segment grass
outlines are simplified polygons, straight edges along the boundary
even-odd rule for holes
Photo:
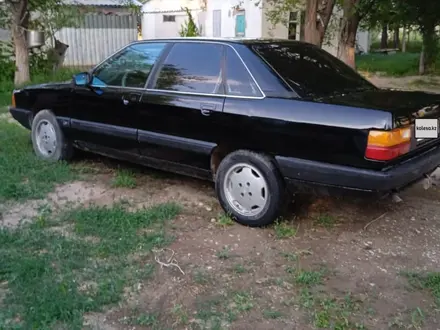
[[[231,217],[224,213],[219,216],[217,224],[222,227],[226,227],[234,225],[235,222],[233,221]]]
[[[397,315],[394,317],[392,319],[388,324],[390,329],[422,329],[426,319],[425,313],[423,312],[421,308],[418,307],[413,310],[409,310],[399,311]]]
[[[30,132],[14,124],[0,121],[0,202],[7,200],[18,200],[42,198],[54,188],[55,184],[67,181],[72,179],[76,176],[68,164],[61,162],[48,162],[37,159],[33,152],[30,137]]]
[[[283,313],[280,312],[275,310],[264,310],[263,313],[264,318],[269,319],[275,319],[282,318],[284,316]]]
[[[322,283],[323,271],[310,271],[300,270],[295,276],[295,283],[300,285],[309,286],[314,286]]]
[[[213,329],[218,330],[228,328],[229,324],[237,319],[241,315],[247,313],[254,308],[254,298],[251,292],[245,291],[237,291],[220,295],[208,297],[209,298],[199,298],[197,304],[197,311],[195,315],[196,322],[201,326],[200,329]]]
[[[411,272],[405,272],[401,274],[406,277],[411,285],[413,287],[417,289],[430,291],[429,292],[432,294],[437,305],[440,307],[440,272],[429,272],[424,274]]]
[[[420,35],[419,38],[411,40],[406,43],[406,51],[409,53],[420,53],[422,49],[422,41]],[[371,51],[380,49],[381,40],[379,39],[377,40],[372,41],[371,46]],[[388,49],[389,48],[394,48],[394,45],[389,41]]]
[[[292,276],[293,282],[298,291],[296,297],[291,300],[283,301],[286,306],[296,305],[301,307],[306,313],[314,328],[319,329],[357,330],[366,329],[362,323],[357,323],[354,319],[363,317],[361,309],[361,304],[356,301],[350,293],[342,297],[338,295],[336,297],[319,287],[324,281],[324,275],[328,272],[324,269],[316,270],[310,270],[296,269],[291,267],[292,271],[288,272]],[[277,311],[263,312],[264,317],[268,319],[282,317]]]
[[[320,329],[357,330],[367,329],[362,323],[353,321],[354,315],[355,314],[360,311],[360,306],[349,293],[344,298],[334,297],[328,294],[322,293],[316,294],[309,288],[302,288],[299,299],[300,306],[308,311],[311,320],[315,328]]]
[[[136,187],[136,180],[135,176],[133,172],[125,169],[119,169],[116,173],[116,174],[112,182],[112,187],[119,187],[130,188],[132,189]]]
[[[184,306],[180,304],[177,304],[173,306],[172,311],[171,311],[175,319],[177,324],[182,325],[187,325],[189,322],[189,316],[187,311],[184,307]]]
[[[202,285],[206,285],[210,283],[211,283],[211,278],[210,274],[203,269],[198,269],[194,271],[193,276],[193,281],[197,284]]]
[[[122,204],[116,204],[111,207],[102,207],[96,206],[85,209],[81,208],[72,211],[65,217],[65,221],[74,225],[74,232],[79,235],[85,237],[89,237],[93,236],[98,238],[101,243],[97,247],[97,251],[100,256],[107,256],[130,253],[139,250],[150,250],[154,247],[165,245],[170,238],[166,237],[163,228],[163,221],[174,217],[180,212],[180,206],[170,203],[168,204],[163,204],[147,209],[143,209],[136,212],[127,212]],[[140,235],[139,232],[144,228],[155,229],[151,231],[149,230]]]
[[[356,59],[357,70],[366,72],[375,73],[379,72],[386,75],[394,76],[417,75],[419,66],[419,54],[415,53],[398,53],[389,55],[379,54],[367,54],[359,56]]]
[[[245,266],[241,264],[235,264],[233,267],[233,272],[236,274],[242,274],[247,272],[245,271],[247,271]]]
[[[297,233],[297,227],[292,227],[288,222],[282,221],[276,221],[274,225],[275,236],[279,239],[281,239],[295,237]]]
[[[336,223],[336,219],[332,215],[326,214],[321,214],[316,218],[315,222],[319,225],[329,229],[330,228],[334,227],[334,226]]]
[[[104,306],[118,302],[122,297],[125,287],[132,285],[150,277],[154,269],[154,264],[137,261],[129,257],[133,252],[150,253],[153,248],[160,247],[170,241],[165,234],[165,222],[176,215],[180,208],[174,204],[162,204],[151,208],[130,212],[119,205],[107,208],[103,207],[95,207],[71,210],[60,222],[53,218],[49,221],[25,225],[16,230],[0,228],[0,282],[7,283],[7,292],[0,315],[0,329],[44,329],[55,328],[82,329],[84,313],[101,310]],[[151,315],[141,315],[130,321],[144,326],[155,321]],[[53,226],[66,225],[65,221],[72,226],[73,231],[63,235],[52,229]],[[89,239],[92,235],[96,239]]]
[[[254,307],[253,298],[252,294],[248,292],[244,291],[239,291],[241,292],[236,292],[233,297],[233,301],[235,306],[235,309],[239,312],[243,312],[251,310]]]
[[[226,259],[230,258],[230,252],[229,248],[225,246],[225,247],[222,248],[222,250],[218,251],[216,254],[218,258],[222,260],[226,260]]]
[[[155,314],[140,313],[140,314],[130,317],[121,319],[120,321],[122,324],[131,325],[136,325],[143,326],[154,327],[158,325],[158,316]]]

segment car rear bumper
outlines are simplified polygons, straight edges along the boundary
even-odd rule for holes
[[[281,157],[275,157],[278,163],[282,174],[295,191],[295,186],[302,187],[313,185],[318,186],[340,188],[347,190],[385,194],[394,191],[400,190],[424,178],[424,176],[433,172],[440,164],[440,146],[436,146],[414,157],[383,171],[370,170],[306,160],[302,159]]]
[[[9,111],[14,119],[20,123],[23,126],[28,129],[31,129],[32,115],[32,111],[25,109],[17,108],[13,107],[9,107]]]

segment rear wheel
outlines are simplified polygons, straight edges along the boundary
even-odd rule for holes
[[[34,151],[39,158],[52,161],[67,160],[71,159],[73,154],[73,148],[70,142],[66,138],[59,125],[56,118],[52,112],[48,110],[42,110],[37,113],[33,119],[32,124],[31,137]]]
[[[244,150],[240,150],[227,155],[221,162],[216,175],[216,191],[221,205],[226,213],[230,214],[234,220],[241,224],[254,227],[264,226],[273,223],[284,209],[286,198],[286,192],[284,182],[273,160],[266,156],[253,152]]]

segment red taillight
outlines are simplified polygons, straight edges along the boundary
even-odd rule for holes
[[[410,151],[411,129],[409,128],[401,128],[390,131],[379,131],[373,130],[369,132],[368,142],[365,154],[365,157],[369,159],[381,161],[385,161],[393,159],[398,157]]]

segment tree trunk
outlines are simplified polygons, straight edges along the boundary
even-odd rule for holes
[[[422,31],[423,41],[423,48],[422,52],[423,56],[421,56],[423,59],[423,73],[422,72],[422,63],[420,69],[420,74],[421,74],[431,73],[435,71],[435,65],[438,52],[438,46],[435,29],[436,25],[435,23],[431,24],[426,24],[424,30]]]
[[[305,41],[316,45],[321,47],[324,40],[326,31],[335,5],[336,0],[308,0],[306,4],[304,28],[304,39]]]
[[[381,49],[385,49],[388,48],[388,26],[385,22],[382,27],[381,44]]]
[[[318,6],[319,0],[309,0],[306,5],[305,16],[305,28],[304,33],[305,41],[312,44],[320,46],[321,44],[320,37],[320,33],[318,29],[317,22],[317,16]]]
[[[394,48],[396,49],[400,49],[400,28],[398,27],[397,26],[394,30]]]
[[[14,81],[15,85],[20,85],[30,80],[29,49],[28,51],[26,36],[26,30],[28,26],[29,17],[28,10],[28,0],[22,0],[18,2],[7,1],[6,3],[8,6],[11,13],[11,29],[14,46],[15,56],[15,72]]]
[[[14,80],[15,85],[20,85],[30,80],[29,55],[29,51],[27,46],[26,35],[24,30],[19,26],[13,26],[12,29],[13,38],[15,53],[15,64],[16,68]]]
[[[424,75],[425,73],[425,54],[424,47],[422,44],[422,48],[419,60],[419,73],[420,75]]]
[[[406,26],[403,27],[402,42],[402,52],[404,53],[406,52],[407,36],[406,37],[407,31]]]
[[[355,6],[358,0],[344,0],[343,7],[343,16],[340,29],[340,33],[338,47],[338,58],[354,69],[356,68],[355,59],[355,51],[357,30],[359,25],[360,20],[358,15],[355,11]]]

